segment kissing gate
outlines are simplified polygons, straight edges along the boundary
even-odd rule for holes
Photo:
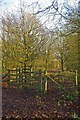
[[[8,84],[8,85],[12,86],[16,87],[15,86],[20,88],[20,87],[22,88],[27,87],[25,88],[35,89],[39,91],[39,92],[43,92],[46,93],[47,91],[47,78],[54,82],[55,83],[59,89],[60,89],[67,94],[68,93],[63,85],[59,85],[61,84],[59,83],[53,78],[48,75],[47,76],[47,72],[46,70],[42,71],[41,70],[40,68],[39,71],[34,71],[30,68],[32,67],[24,67],[24,69],[17,68],[10,70],[9,68],[7,73],[4,77],[3,75],[3,79],[5,78],[4,82],[6,80]],[[77,96],[78,94],[78,85],[79,87],[78,83],[77,70],[75,73],[75,80],[74,82],[75,86],[74,90]],[[61,78],[58,79],[64,78],[63,77],[62,75]],[[63,80],[62,82],[64,82]]]
[[[23,69],[17,68],[16,68],[12,70],[8,69],[7,77],[7,81],[10,86],[13,85],[17,86],[18,87],[23,87],[34,88],[38,89],[39,92],[44,92],[44,94],[47,90],[47,74],[46,70],[42,71],[41,72],[41,68],[39,71],[32,71],[31,67],[27,67]]]

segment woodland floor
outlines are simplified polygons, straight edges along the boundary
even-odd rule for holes
[[[74,117],[79,114],[79,104],[78,97],[72,100],[64,98],[62,94],[61,90],[60,90],[55,87],[50,87],[54,85],[51,83],[50,82],[47,93],[43,94],[45,93],[40,94],[37,90],[33,89],[22,89],[10,87],[6,86],[8,87],[3,86],[2,91],[2,112],[3,120],[5,116],[7,119],[11,117],[11,116],[16,118],[16,119],[21,120],[17,118],[21,118],[24,118],[26,120],[36,119],[37,118],[42,120],[46,120],[48,117],[51,120],[65,120],[70,119],[70,120]],[[72,83],[68,82],[63,84],[65,85],[67,90],[69,91],[72,91],[73,88],[71,86],[72,86]],[[70,90],[70,86],[71,88],[71,90]]]

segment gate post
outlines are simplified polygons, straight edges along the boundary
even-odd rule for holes
[[[16,83],[18,83],[18,69],[16,67]]]
[[[8,85],[10,82],[10,70],[8,68],[7,72],[8,70]]]
[[[42,73],[41,68],[38,73],[38,88],[39,92],[42,92]]]
[[[26,83],[26,76],[27,78],[26,73],[26,64],[24,64],[24,80]]]
[[[20,84],[21,78],[20,69],[19,67],[19,74],[18,72],[19,80],[19,86]]]
[[[47,72],[48,71],[44,70],[44,93],[48,92],[47,91]]]
[[[76,92],[78,95],[78,71],[76,69]]]

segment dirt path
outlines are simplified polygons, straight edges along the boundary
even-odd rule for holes
[[[63,99],[63,98],[60,92],[56,89],[50,90],[45,94],[40,94],[35,90],[24,89],[22,90],[15,88],[8,88],[3,87],[2,92],[2,115],[8,117],[12,117],[10,116],[17,117],[21,117],[26,118],[26,120],[30,119],[31,118],[41,118],[41,120],[43,119],[43,120],[47,118],[51,119],[53,118],[57,120],[59,118],[67,119],[69,118],[73,118],[71,117],[75,114],[78,114],[78,101],[77,99],[72,101],[71,100],[67,100]]]

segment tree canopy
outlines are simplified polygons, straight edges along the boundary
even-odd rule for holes
[[[2,45],[3,65],[3,69],[6,69],[16,67],[18,66],[19,67],[23,66],[24,64],[32,66],[36,65],[45,67],[47,64],[48,69],[50,69],[54,68],[55,64],[55,60],[57,60],[59,64],[58,69],[65,70],[70,69],[68,70],[74,69],[72,70],[78,69],[79,59],[78,61],[79,55],[79,38],[76,36],[80,34],[78,30],[79,16],[78,12],[78,8],[76,6],[75,8],[69,5],[68,2],[63,3],[62,6],[55,0],[56,1],[52,1],[50,5],[46,7],[38,9],[37,8],[36,13],[34,9],[34,13],[27,12],[24,5],[22,4],[19,8],[16,13],[14,12],[9,13],[9,12],[4,14],[2,17],[1,31],[2,37],[1,36],[2,41]],[[37,1],[29,6],[35,6],[35,3],[39,8],[39,4]],[[45,18],[46,16],[46,21],[44,18],[43,23],[41,20],[44,14]]]

